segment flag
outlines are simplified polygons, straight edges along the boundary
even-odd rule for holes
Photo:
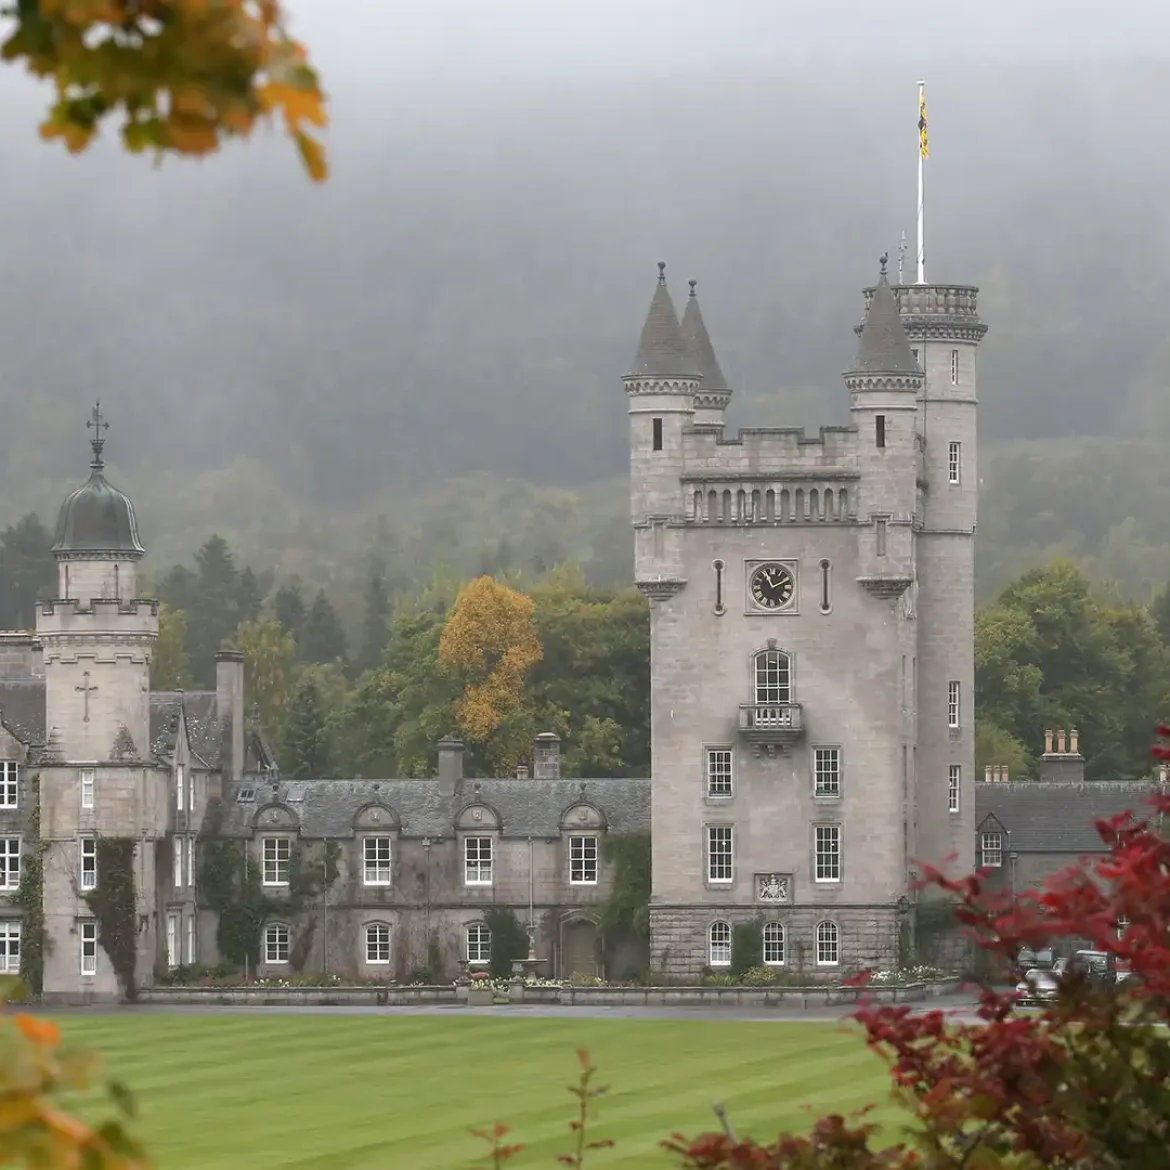
[[[920,114],[918,124],[920,143],[920,154],[923,159],[929,158],[929,145],[926,103],[924,89],[920,89],[919,100],[919,108]]]

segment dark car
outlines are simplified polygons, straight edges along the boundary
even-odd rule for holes
[[[1024,947],[1019,951],[1011,972],[1012,982],[1018,982],[1023,980],[1027,972],[1033,970],[1050,970],[1056,965],[1057,957],[1053,948],[1049,947],[1032,948]]]

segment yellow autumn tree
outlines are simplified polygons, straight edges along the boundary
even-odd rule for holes
[[[0,37],[13,28],[0,47],[0,60],[23,63],[34,76],[53,83],[56,97],[39,131],[46,140],[61,140],[73,154],[91,145],[103,123],[118,123],[124,145],[130,152],[198,156],[214,153],[230,137],[248,138],[258,125],[280,119],[293,140],[311,177],[318,182],[327,178],[325,150],[308,129],[326,126],[325,99],[304,47],[288,34],[285,7],[278,0],[18,0],[0,10]]]
[[[533,599],[485,575],[468,582],[459,592],[440,637],[439,653],[441,665],[459,679],[463,689],[456,706],[456,716],[462,733],[473,742],[486,744],[523,705],[525,686],[530,670],[543,658],[543,649],[536,628]],[[514,750],[501,744],[496,752],[489,753],[501,767],[510,766]]]
[[[96,1127],[70,1114],[59,1098],[96,1087],[101,1063],[94,1053],[63,1049],[57,1024],[5,1009],[6,1002],[19,990],[16,980],[0,978],[0,1164],[63,1168],[91,1167],[95,1170],[143,1170],[149,1164],[136,1142],[130,1136],[123,1121],[133,1113],[133,1102],[125,1088],[113,1083],[105,1087],[119,1116]]]

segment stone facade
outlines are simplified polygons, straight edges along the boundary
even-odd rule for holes
[[[877,286],[866,291],[858,361],[846,377],[854,423],[809,437],[801,430],[753,430],[726,437],[723,418],[730,396],[692,290],[680,325],[661,270],[632,371],[627,377],[636,582],[651,602],[653,856],[652,952],[654,966],[679,976],[730,963],[729,928],[742,921],[771,922],[780,952],[829,973],[856,964],[888,965],[896,960],[900,918],[909,913],[915,861],[973,860],[973,551],[976,511],[976,348],[985,331],[976,314],[976,289],[964,286],[889,287],[884,272]]]

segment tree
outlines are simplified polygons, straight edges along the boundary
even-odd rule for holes
[[[534,620],[533,600],[489,577],[479,577],[466,584],[459,594],[444,627],[439,644],[440,663],[460,681],[461,695],[455,710],[462,732],[472,741],[481,744],[501,774],[511,770],[527,750],[527,744],[520,736],[532,729],[519,726],[514,718],[523,706],[528,673],[544,655]]]
[[[303,47],[286,33],[287,18],[278,0],[103,0],[56,0],[38,3],[21,0],[2,14],[16,23],[0,54],[5,61],[23,61],[34,76],[54,81],[57,97],[39,131],[46,140],[61,139],[73,154],[87,149],[105,121],[119,122],[123,144],[130,152],[198,156],[214,153],[230,137],[250,137],[258,124],[281,118],[312,180],[321,181],[328,175],[324,150],[305,128],[326,125],[325,100]]]
[[[371,564],[367,579],[363,620],[360,665],[364,670],[375,670],[380,663],[389,638],[389,597],[385,576],[385,562],[379,557],[375,557]]]
[[[298,584],[294,581],[283,584],[277,591],[273,599],[273,612],[276,619],[285,628],[296,642],[300,639],[305,619],[305,608]]]
[[[332,749],[328,713],[317,681],[310,672],[300,677],[285,710],[284,723],[283,751],[280,758],[282,771],[290,778],[318,779],[329,775],[332,759]]]
[[[303,630],[298,642],[299,657],[303,662],[314,663],[345,662],[347,655],[346,638],[336,611],[322,588],[317,593],[305,619]]]
[[[234,638],[235,648],[245,655],[245,677],[248,702],[258,705],[263,726],[270,734],[279,735],[295,659],[295,647],[290,636],[280,623],[272,620],[255,620],[241,625]]]
[[[52,553],[53,538],[36,515],[30,513],[19,520],[16,525],[7,527],[0,538],[0,629],[30,629],[36,626],[36,602],[55,593],[57,586],[57,569]]]
[[[175,609],[163,602],[159,607],[159,633],[152,656],[150,675],[151,689],[157,691],[177,690],[187,685],[188,658],[186,649],[187,627],[187,616],[184,611]]]
[[[239,576],[237,591],[237,619],[240,623],[252,621],[259,616],[263,604],[264,590],[251,567],[245,567]]]

